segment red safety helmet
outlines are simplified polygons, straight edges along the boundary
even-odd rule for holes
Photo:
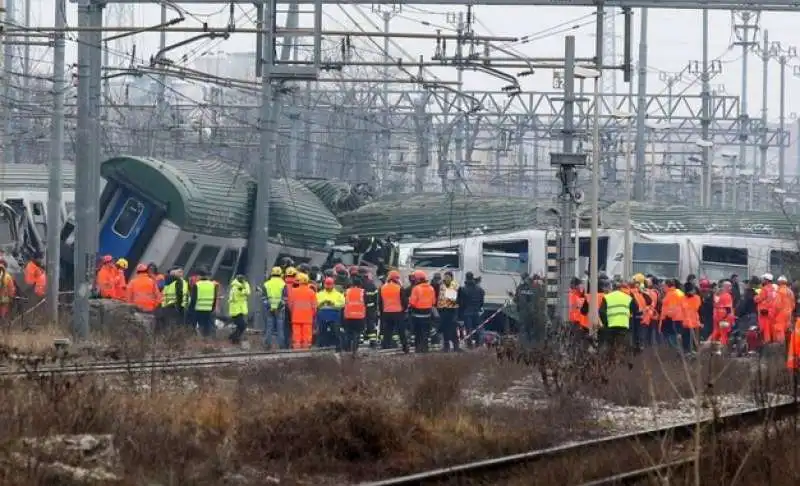
[[[359,267],[354,265],[349,268],[349,274],[352,276],[358,275],[359,273]]]
[[[143,273],[148,271],[148,267],[144,264],[141,263],[136,266],[136,272],[139,273]]]
[[[347,269],[345,265],[341,263],[337,263],[333,268],[334,272],[338,274],[338,273],[342,273],[347,271]]]
[[[400,273],[395,270],[393,270],[388,272],[387,279],[389,281],[396,281],[394,282],[400,281],[401,277]]]
[[[415,280],[415,281],[420,282],[425,281],[427,280],[427,276],[425,272],[421,270],[416,270],[413,272],[413,276]]]
[[[704,279],[699,280],[699,285],[700,289],[706,290],[711,288],[712,287],[711,283],[708,279],[702,278]]]
[[[325,290],[326,289],[330,289],[334,288],[335,282],[333,278],[329,277],[326,277],[323,282]]]
[[[113,261],[113,257],[110,255],[104,255],[102,258],[102,262],[105,263],[112,263]]]

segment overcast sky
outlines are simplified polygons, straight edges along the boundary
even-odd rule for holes
[[[590,10],[580,8],[526,7],[477,7],[474,28],[477,33],[519,37],[533,34],[538,40],[512,47],[530,56],[563,56],[564,36],[571,33],[577,37],[579,56],[590,57],[593,53],[594,25]],[[689,61],[702,59],[701,11],[650,10],[649,18],[648,92],[662,92],[666,89],[657,72],[678,72],[685,68]],[[730,12],[712,11],[710,15],[710,57],[723,60],[724,73],[712,81],[713,86],[724,84],[728,94],[737,95],[741,92],[741,47],[728,48],[734,40]],[[394,32],[434,32],[436,27],[423,25],[423,21],[449,29],[447,12],[455,13],[466,9],[423,6],[419,7],[404,6],[390,23]],[[356,24],[348,18],[348,13],[365,30],[376,30],[369,20],[381,27],[382,18],[367,5],[360,7],[325,6],[324,29],[358,30]],[[797,28],[799,15],[764,12],[761,16],[759,39],[766,29],[770,40],[779,41],[785,46],[800,45],[800,32]],[[202,41],[170,54],[176,60],[185,54],[190,62],[203,52],[223,50],[229,52],[254,50],[255,35],[238,34],[225,41]],[[157,6],[114,6],[107,9],[106,25],[117,25],[118,18],[130,18],[138,26],[158,24],[160,12]],[[180,25],[198,25],[202,19],[212,26],[223,27],[227,24],[228,6],[182,5],[193,16]],[[761,107],[762,62],[751,54],[748,72],[750,115],[759,116]],[[158,33],[148,33],[124,39],[116,47],[129,52],[135,42],[137,55],[147,60],[158,48]],[[31,24],[42,26],[54,26],[53,0],[31,0]],[[778,62],[771,62],[769,74],[769,119],[777,119],[779,98]],[[415,58],[421,54],[430,59],[435,47],[434,41],[401,39],[396,43]],[[504,85],[503,81],[468,72],[465,76],[465,89],[498,90]],[[541,69],[534,76],[522,79],[523,90],[552,90],[552,73]],[[800,78],[794,77],[792,65],[787,70],[787,114],[799,109],[792,100],[800,100]],[[377,46],[359,38],[355,43],[358,55],[375,59],[381,54],[382,40],[376,38]],[[236,6],[235,18],[239,27],[252,27],[255,16],[252,6]],[[52,49],[36,48],[33,55],[38,70],[49,71],[52,63]],[[699,92],[699,83],[690,75],[684,75],[684,82],[676,86],[676,91]],[[455,70],[437,68],[434,73],[444,80],[455,80]],[[77,6],[68,3],[68,24],[77,25]],[[77,50],[74,41],[68,44],[67,63],[75,63]],[[621,56],[622,16],[617,20],[618,50]],[[193,34],[168,34],[168,43],[178,41]],[[633,53],[637,54],[639,14],[636,10],[634,21],[637,33]],[[17,0],[17,18],[21,23],[24,1]],[[396,46],[390,48],[391,57],[404,56]],[[620,77],[619,92],[628,92]],[[800,59],[790,62],[800,66]],[[311,19],[301,19],[301,25]]]

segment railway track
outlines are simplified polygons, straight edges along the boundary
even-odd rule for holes
[[[640,447],[644,444],[656,444],[665,439],[670,439],[675,447],[692,438],[698,425],[697,421],[682,424],[568,444],[560,446],[442,468],[405,476],[359,484],[358,486],[402,486],[440,484],[448,481],[484,479],[502,475],[507,479],[514,470],[541,464],[548,462],[585,457],[589,454],[612,450],[616,447]],[[784,419],[798,414],[800,407],[794,401],[766,407],[755,408],[713,419],[702,420],[699,425],[704,429],[713,428],[718,433],[726,433],[761,424],[766,417],[776,420]],[[638,465],[632,465],[632,469],[610,476],[594,478],[585,478],[581,486],[608,486],[624,484],[634,484],[658,474],[689,467],[693,464],[694,458],[680,455],[666,459],[665,463],[643,468]],[[487,482],[479,484],[495,484]]]
[[[231,365],[244,364],[266,361],[306,358],[316,356],[323,356],[332,354],[334,348],[318,348],[310,350],[274,351],[252,352],[220,353],[197,356],[188,356],[132,361],[109,361],[74,364],[67,363],[24,368],[21,366],[0,368],[0,378],[9,378],[48,375],[110,374],[120,374],[132,372],[173,371],[208,368],[217,368]],[[399,350],[381,350],[374,353],[378,355],[387,355],[398,354]]]

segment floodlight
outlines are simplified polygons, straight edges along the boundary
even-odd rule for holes
[[[630,119],[634,117],[635,115],[636,114],[632,113],[626,111],[618,110],[613,113],[613,118],[618,119]]]
[[[647,128],[654,130],[660,130],[665,128],[669,125],[651,119],[646,119],[644,123]]]
[[[787,204],[793,204],[798,203],[798,200],[794,198],[790,197],[787,197],[783,199],[783,202]]]
[[[724,158],[736,158],[738,157],[738,153],[730,151],[723,151],[720,155]]]
[[[774,187],[773,189],[773,193],[776,194],[786,194],[787,192],[787,191],[779,187]]]
[[[698,138],[695,142],[696,145],[702,148],[711,148],[714,146],[714,142],[709,140],[699,139]]]
[[[739,175],[744,176],[752,176],[754,173],[755,172],[751,169],[743,169],[739,171]]]

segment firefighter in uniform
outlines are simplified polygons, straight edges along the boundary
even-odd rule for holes
[[[377,348],[378,338],[377,330],[378,316],[378,307],[379,293],[378,289],[373,281],[368,269],[361,266],[358,270],[358,276],[361,280],[361,284],[365,294],[365,301],[367,312],[365,320],[365,339],[369,344],[370,348]]]
[[[400,284],[401,276],[396,270],[388,271],[387,282],[380,289],[379,309],[380,311],[380,326],[382,335],[381,344],[381,349],[389,349],[395,347],[394,337],[398,335],[403,351],[407,354],[409,350],[407,330],[407,326],[404,312],[407,307],[407,299]]]
[[[436,293],[433,286],[427,282],[427,276],[424,271],[418,270],[414,272],[414,282],[409,299],[409,312],[414,333],[415,353],[427,353],[429,350],[429,340],[432,323],[433,313],[436,302]]]

